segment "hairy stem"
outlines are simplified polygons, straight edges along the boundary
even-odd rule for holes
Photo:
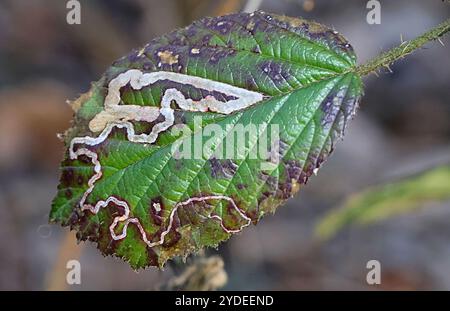
[[[416,38],[410,41],[403,42],[398,46],[382,54],[366,63],[356,67],[355,72],[361,76],[364,76],[376,71],[381,68],[385,67],[389,69],[389,65],[411,53],[425,44],[430,41],[438,39],[445,34],[450,31],[450,19],[447,20]]]

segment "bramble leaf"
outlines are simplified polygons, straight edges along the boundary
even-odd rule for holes
[[[361,78],[354,72],[356,58],[349,43],[335,31],[316,23],[300,19],[255,12],[251,14],[242,13],[213,18],[205,18],[190,25],[153,40],[144,47],[114,62],[98,82],[93,83],[91,90],[71,104],[75,111],[74,125],[64,136],[67,152],[61,166],[62,173],[57,195],[53,202],[50,220],[75,229],[79,239],[95,241],[103,254],[115,255],[129,262],[132,267],[161,266],[170,258],[187,255],[204,247],[213,247],[275,209],[299,190],[326,159],[343,133],[349,119],[354,115],[362,90]]]

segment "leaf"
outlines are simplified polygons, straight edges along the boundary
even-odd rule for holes
[[[259,12],[251,14],[243,13],[199,20],[187,27],[155,39],[145,46],[116,61],[89,92],[71,104],[75,111],[74,126],[64,134],[64,140],[68,149],[61,166],[61,180],[49,219],[76,230],[79,239],[95,241],[103,254],[118,256],[129,262],[132,267],[161,266],[170,258],[187,255],[204,247],[214,247],[276,208],[299,190],[328,157],[356,109],[362,90],[360,77],[354,73],[355,56],[351,47],[343,37],[336,32],[317,23]],[[190,128],[188,134],[175,131],[184,125]],[[200,154],[190,152],[198,146],[205,148]],[[244,139],[233,139],[244,130]],[[266,145],[268,154],[257,152]],[[183,152],[190,154],[191,158],[179,157]],[[231,157],[222,154],[231,150]]]
[[[352,196],[345,202],[341,208],[333,210],[324,217],[319,223],[316,228],[316,235],[323,240],[329,239],[336,235],[339,231],[350,225],[365,225],[381,221],[388,218],[413,211],[421,207],[430,202],[440,202],[450,199],[450,166],[441,166],[412,177],[382,185],[375,186]]]

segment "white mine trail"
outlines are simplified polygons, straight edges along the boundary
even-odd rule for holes
[[[160,133],[168,129],[174,122],[174,111],[170,105],[174,100],[182,111],[211,111],[224,114],[228,114],[248,107],[264,99],[262,94],[219,82],[203,78],[165,71],[144,73],[139,70],[133,69],[120,74],[109,83],[108,92],[104,102],[104,110],[96,115],[89,124],[91,132],[102,132],[96,137],[85,136],[72,138],[69,149],[69,157],[73,160],[82,155],[89,157],[94,166],[94,175],[88,180],[88,188],[83,195],[79,204],[82,211],[88,210],[94,214],[98,213],[100,209],[106,207],[111,203],[124,208],[124,213],[120,216],[115,217],[109,228],[113,240],[120,240],[126,238],[128,225],[132,222],[139,230],[143,241],[150,247],[162,245],[166,236],[172,228],[175,214],[178,208],[192,203],[219,200],[227,200],[246,223],[238,229],[230,229],[226,228],[221,217],[217,215],[208,215],[208,219],[215,219],[219,221],[222,229],[228,233],[237,233],[250,224],[251,220],[243,211],[239,209],[232,198],[222,195],[215,195],[189,198],[185,201],[177,203],[171,211],[166,229],[161,234],[158,240],[153,242],[148,239],[145,231],[138,219],[130,216],[130,208],[127,203],[113,196],[109,197],[105,200],[99,200],[93,205],[85,202],[93,190],[96,182],[102,177],[102,168],[97,153],[83,147],[75,149],[75,145],[82,145],[95,146],[105,141],[114,127],[119,128],[125,128],[127,132],[127,139],[132,142],[150,144],[154,143]],[[160,107],[129,105],[121,105],[120,89],[129,83],[135,91],[161,80],[166,80],[188,85],[211,92],[216,91],[237,98],[226,102],[222,102],[210,95],[198,101],[187,98],[179,91],[173,88],[165,90]],[[130,121],[154,122],[160,115],[165,116],[163,121],[154,125],[150,134],[136,134],[133,125]],[[121,234],[116,234],[116,228],[119,223],[123,223]]]

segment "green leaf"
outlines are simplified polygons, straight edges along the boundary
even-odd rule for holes
[[[442,166],[399,181],[372,187],[360,193],[353,195],[345,202],[341,208],[329,212],[319,223],[316,228],[316,235],[323,240],[332,238],[341,230],[348,226],[355,225],[365,225],[381,221],[390,217],[414,211],[419,208],[430,202],[441,202],[450,199],[450,166]]]
[[[362,90],[361,78],[354,73],[356,59],[351,47],[343,37],[331,29],[310,21],[256,12],[252,14],[243,13],[199,20],[187,27],[155,39],[145,46],[116,61],[90,90],[71,105],[75,109],[74,125],[64,136],[67,152],[61,166],[61,180],[49,219],[76,230],[79,239],[95,241],[103,254],[118,256],[129,262],[132,267],[161,266],[170,258],[187,255],[204,247],[214,247],[276,208],[299,190],[328,157],[356,109]],[[186,127],[184,133],[174,131],[182,126]]]

